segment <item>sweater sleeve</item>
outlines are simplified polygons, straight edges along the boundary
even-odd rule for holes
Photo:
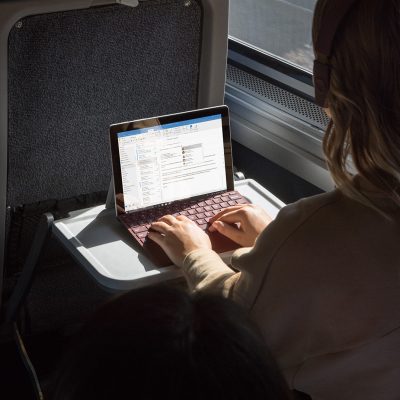
[[[247,309],[251,309],[256,299],[272,259],[285,241],[309,216],[310,212],[302,207],[303,201],[284,207],[273,222],[261,233],[256,242],[254,247],[237,249],[233,254],[230,263],[234,269],[225,264],[215,251],[204,249],[197,249],[186,256],[182,269],[190,288],[195,291],[210,291],[217,292],[238,302]]]
[[[188,254],[185,258],[182,269],[191,290],[198,291],[208,291],[220,293],[226,297],[230,297],[230,293],[231,289],[239,278],[240,277],[240,273],[234,271],[222,261],[218,254],[211,250],[205,249],[198,249]]]
[[[260,253],[260,249],[267,249],[270,254],[273,254],[277,244],[275,240],[268,240],[264,236],[271,237],[270,231],[272,227],[272,238],[274,238],[274,226],[277,224],[275,219],[258,238],[254,247],[240,248],[233,253],[230,262],[234,269],[224,263],[217,253],[208,249],[198,249],[193,251],[186,256],[182,267],[183,273],[188,283],[190,289],[194,291],[209,291],[221,294],[238,302],[246,308],[250,308],[265,273],[265,269],[267,261],[270,257]],[[282,210],[278,215],[277,220],[281,219]]]

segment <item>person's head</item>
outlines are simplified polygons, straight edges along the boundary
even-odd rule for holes
[[[400,45],[400,2],[396,0],[359,0],[354,2],[341,21],[334,38],[331,54],[326,62],[330,67],[330,78],[326,104],[333,119],[328,127],[323,144],[329,168],[336,183],[345,193],[367,205],[371,205],[355,186],[348,170],[348,155],[351,156],[358,173],[376,189],[400,205]],[[329,16],[334,16],[338,5],[336,0],[319,0],[316,5],[313,24],[313,36],[314,50],[320,33],[329,29]]]
[[[261,337],[245,313],[235,304],[223,298],[214,296],[191,296],[185,292],[163,286],[159,286],[130,292],[103,306],[89,321],[74,341],[62,366],[55,396],[56,400],[69,399],[154,399],[163,397],[169,399],[253,399],[289,399],[286,384],[265,346]]]

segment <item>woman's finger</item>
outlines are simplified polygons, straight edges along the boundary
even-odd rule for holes
[[[236,210],[229,213],[227,213],[223,215],[219,218],[218,219],[211,222],[211,220],[210,219],[210,223],[213,223],[217,221],[220,221],[232,224],[235,223],[243,223],[243,212],[240,210]]]
[[[158,219],[158,222],[163,222],[168,224],[171,225],[176,221],[176,218],[174,216],[170,215],[166,215]]]
[[[160,233],[165,234],[171,229],[171,225],[159,220],[160,221],[155,222],[151,224],[151,229],[155,231]]]
[[[164,243],[165,238],[161,233],[154,231],[148,231],[147,237],[152,240],[156,243],[162,247],[163,241]]]
[[[213,225],[216,231],[217,231],[223,235],[236,242],[240,244],[243,234],[235,225],[231,225],[220,221],[216,221]]]
[[[223,216],[224,215],[233,211],[239,210],[245,206],[245,204],[241,205],[231,206],[224,209],[210,219],[210,223],[211,223],[217,220]]]
[[[175,218],[180,221],[184,221],[194,223],[194,222],[185,216],[183,215],[179,215]]]

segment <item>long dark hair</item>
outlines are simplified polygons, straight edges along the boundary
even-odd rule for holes
[[[290,398],[286,384],[257,330],[244,311],[231,301],[216,296],[202,295],[192,296],[182,291],[163,286],[133,291],[120,297],[101,308],[86,325],[77,337],[61,367],[55,399],[59,400],[86,399],[157,399],[161,397],[174,400],[193,399],[244,399],[261,400]]]
[[[356,186],[349,163],[352,162],[357,172],[373,190],[390,199],[400,206],[400,44],[400,2],[396,0],[359,0],[352,8],[341,24],[335,38],[332,55],[330,60],[331,70],[330,89],[327,100],[332,119],[324,137],[323,146],[329,168],[335,182],[347,195],[368,206],[379,208]],[[324,28],[320,26],[321,16],[328,2],[334,0],[319,0],[316,5],[313,24],[313,40],[315,44],[318,32]]]

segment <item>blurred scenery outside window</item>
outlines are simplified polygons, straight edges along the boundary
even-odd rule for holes
[[[229,33],[231,37],[260,50],[271,54],[307,70],[312,71],[313,55],[311,37],[312,15],[317,0],[230,0]]]

